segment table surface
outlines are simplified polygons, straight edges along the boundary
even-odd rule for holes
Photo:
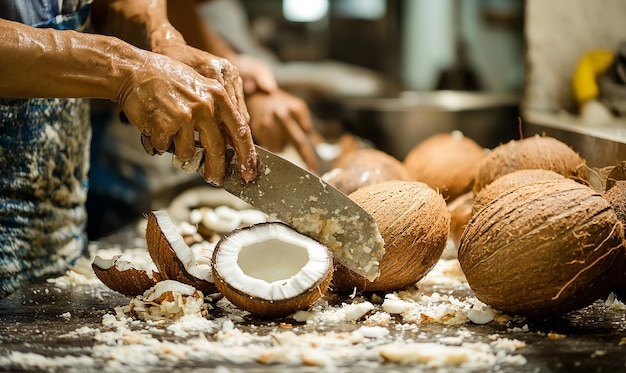
[[[199,338],[209,341],[220,340],[220,331],[190,330],[182,334],[167,328],[167,324],[154,324],[136,320],[127,324],[128,329],[120,331],[119,326],[103,323],[105,316],[115,314],[114,307],[128,305],[129,299],[100,285],[81,285],[61,287],[51,281],[33,284],[0,301],[0,371],[151,371],[186,371],[217,368],[225,372],[250,371],[286,371],[293,372],[386,370],[402,372],[408,371],[441,372],[493,371],[502,372],[613,372],[626,371],[626,310],[608,307],[601,301],[559,318],[547,320],[530,320],[518,318],[480,325],[469,322],[457,325],[426,321],[409,326],[395,314],[385,326],[391,333],[383,338],[384,342],[414,341],[439,344],[464,334],[463,344],[475,342],[490,343],[495,335],[524,342],[524,347],[507,355],[522,355],[527,363],[520,365],[499,362],[486,366],[473,367],[468,365],[445,364],[439,367],[423,363],[399,364],[377,359],[370,352],[385,343],[376,343],[376,336],[352,342],[356,352],[364,355],[362,360],[355,356],[340,358],[332,364],[332,368],[311,366],[283,360],[270,364],[260,363],[258,357],[264,348],[269,351],[290,338],[308,335],[326,336],[333,333],[354,337],[354,332],[368,323],[366,317],[355,321],[323,322],[298,322],[291,318],[276,320],[260,320],[244,312],[231,315],[228,307],[216,307],[208,313],[207,319],[223,321],[217,326],[223,328],[225,318],[234,321],[231,333],[241,333],[254,337],[249,341],[232,344],[232,359],[213,351],[193,349],[191,340]],[[415,289],[415,294],[431,294],[435,292],[462,300],[472,296],[468,286],[434,286],[430,284]],[[159,354],[151,354],[147,348],[144,355],[118,362],[107,352],[111,349],[129,347],[133,344],[160,348]],[[355,300],[327,294],[328,303],[340,307]],[[375,311],[382,311],[379,296],[354,298],[372,302]],[[150,337],[147,341],[135,341],[133,332]],[[185,345],[184,357],[176,354],[176,345]],[[245,348],[257,358],[245,358]],[[274,343],[261,338],[272,334]],[[112,331],[117,327],[117,333],[105,338]]]

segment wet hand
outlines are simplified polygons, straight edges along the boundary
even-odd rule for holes
[[[288,142],[292,143],[309,169],[316,174],[319,170],[317,156],[309,138],[312,129],[311,116],[308,106],[305,101],[284,91],[277,89],[270,93],[258,92],[246,97],[251,119],[250,126],[254,137],[258,144],[274,152],[281,152]]]
[[[228,145],[234,146],[243,180],[254,180],[257,170],[257,157],[248,123],[226,88],[218,80],[206,78],[187,65],[155,53],[145,52],[142,67],[133,69],[124,79],[118,93],[118,102],[129,120],[134,125],[147,137],[158,152],[165,152],[173,143],[176,156],[184,162],[191,159],[195,152],[195,138],[197,137],[204,149],[206,164],[204,177],[207,182],[216,185],[222,185],[226,168],[226,150]]]

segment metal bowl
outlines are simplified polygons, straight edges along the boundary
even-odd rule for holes
[[[483,147],[492,148],[500,144],[519,137],[519,97],[514,95],[501,95],[456,91],[434,91],[432,92],[404,92],[396,97],[372,98],[343,98],[339,99],[343,120],[348,131],[372,141],[376,147],[402,160],[415,145],[434,134],[457,130],[476,141]]]

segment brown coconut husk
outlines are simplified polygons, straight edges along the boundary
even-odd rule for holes
[[[474,177],[473,191],[477,195],[484,187],[500,177],[511,172],[524,169],[544,169],[553,171],[572,179],[586,183],[588,170],[584,159],[566,144],[554,138],[539,135],[519,140],[512,140],[495,148],[482,160]]]
[[[392,180],[409,180],[410,176],[405,168],[404,164],[397,159],[381,150],[370,148],[365,148],[354,150],[342,156],[337,160],[335,168],[322,176],[323,179],[346,194],[349,194],[362,187]]]
[[[521,186],[502,194],[478,212],[472,219],[464,231],[458,253],[458,260],[470,286],[478,299],[491,306],[504,312],[532,317],[558,316],[586,306],[606,295],[621,267],[624,250],[624,234],[622,225],[607,200],[588,187],[569,179],[541,181]]]
[[[525,170],[520,170],[509,173],[498,178],[483,188],[475,197],[472,212],[472,216],[486,205],[503,193],[520,186],[542,180],[559,179],[564,179],[564,176],[553,171],[541,169],[529,169]]]
[[[441,256],[448,238],[450,223],[450,215],[442,196],[424,183],[411,181],[390,181],[361,188],[349,196],[374,217],[384,241],[385,253],[380,263],[380,276],[372,282],[337,263],[332,285],[334,292],[349,293],[355,291],[392,291],[412,286],[431,270]]]
[[[611,186],[604,195],[611,205],[622,225],[626,225],[626,181],[614,179]],[[622,262],[623,269],[620,276],[616,279],[615,284],[612,290],[619,299],[626,302],[626,252]]]
[[[418,144],[408,153],[403,162],[411,176],[412,180],[423,182],[441,193],[448,202],[472,189],[474,175],[480,162],[484,158],[485,150],[476,142],[470,138],[464,136],[459,132],[435,134]]]

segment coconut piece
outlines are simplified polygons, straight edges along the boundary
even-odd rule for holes
[[[546,180],[520,186],[502,194],[475,214],[462,235],[458,255],[458,260],[469,284],[478,299],[492,307],[508,313],[534,317],[557,316],[587,306],[607,293],[620,268],[619,264],[624,254],[624,235],[622,226],[607,200],[589,187],[566,178],[559,180]]]
[[[456,198],[447,205],[450,216],[450,238],[456,246],[458,246],[460,238],[466,226],[471,219],[474,202],[475,198],[473,192],[470,191]]]
[[[450,215],[442,196],[424,183],[412,181],[390,181],[361,188],[348,196],[373,216],[379,228],[384,241],[385,252],[380,263],[380,276],[373,281],[368,280],[338,263],[335,264],[335,273],[333,277],[333,289],[341,293],[352,293],[356,287],[356,291],[392,291],[412,286],[431,270],[441,256],[447,242],[450,226]]]
[[[481,209],[499,195],[507,191],[526,184],[538,181],[552,179],[562,179],[566,177],[553,171],[542,169],[527,169],[523,170],[514,171],[498,178],[486,186],[476,195],[472,211],[472,215]]]
[[[565,143],[551,137],[538,135],[520,140],[512,140],[493,149],[480,163],[474,177],[473,190],[476,196],[484,187],[505,174],[522,169],[544,169],[553,171],[578,181],[586,181],[588,170],[584,159]]]
[[[92,264],[92,268],[95,274],[100,280],[104,284],[111,289],[127,296],[136,296],[142,294],[161,280],[161,276],[154,268],[141,268],[134,265],[129,261],[122,259],[122,255],[117,255],[109,259],[105,259],[96,255]]]
[[[323,175],[322,179],[348,195],[361,187],[391,180],[409,180],[410,177],[403,163],[392,156],[380,150],[369,148],[363,148],[348,153],[340,157],[336,162],[336,167]]]
[[[311,238],[296,231],[291,227],[281,222],[266,222],[235,230],[223,236],[217,244],[213,254],[213,277],[218,290],[236,306],[263,318],[270,318],[289,314],[307,307],[321,297],[327,291],[332,275],[333,263],[331,251],[325,246]]]
[[[419,143],[409,151],[403,162],[410,175],[412,180],[423,182],[441,193],[446,200],[452,200],[472,189],[474,175],[480,162],[484,158],[485,150],[476,141],[464,136],[459,130],[449,133],[442,133],[431,136]]]
[[[614,179],[613,184],[604,194],[604,196],[609,202],[623,226],[626,225],[626,181]],[[616,283],[612,289],[615,294],[620,300],[625,301],[626,299],[626,256],[625,256],[622,263],[623,269],[620,276],[616,279]]]
[[[210,260],[212,253],[208,252],[204,255],[195,255],[192,249],[188,246],[165,210],[149,212],[146,230],[146,242],[148,251],[158,270],[164,279],[169,279],[178,281],[192,286],[206,294],[212,293],[216,291],[211,275],[211,265]]]

